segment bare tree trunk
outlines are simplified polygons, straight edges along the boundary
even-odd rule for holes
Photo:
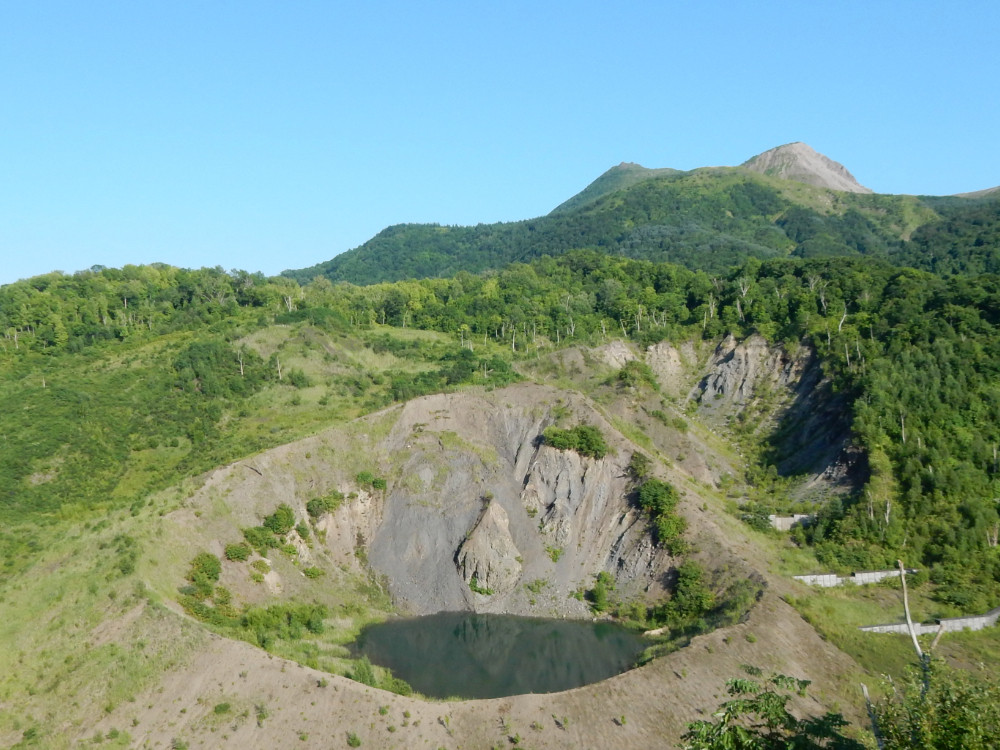
[[[924,655],[919,643],[914,625],[913,624],[910,612],[906,583],[906,571],[902,560],[897,560],[900,572],[900,577],[903,595],[904,612],[907,626],[909,632],[917,655],[922,661]]]

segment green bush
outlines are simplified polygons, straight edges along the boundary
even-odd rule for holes
[[[187,578],[193,585],[195,590],[194,597],[203,599],[211,596],[214,588],[214,583],[219,579],[221,572],[221,562],[218,557],[207,552],[202,552],[193,558]]]
[[[259,526],[257,527],[244,528],[242,532],[248,544],[262,555],[266,555],[269,549],[276,548],[281,544],[270,529]]]
[[[356,663],[354,668],[347,676],[356,681],[371,687],[376,687],[376,678],[374,668],[367,656],[363,656]]]
[[[644,363],[637,360],[631,360],[624,365],[620,370],[617,376],[618,382],[625,386],[635,388],[643,385],[647,385],[656,388],[657,384],[652,369]]]
[[[279,536],[286,534],[295,526],[295,518],[293,509],[286,504],[282,503],[278,507],[275,512],[264,519],[263,526]]]
[[[542,436],[544,443],[560,450],[572,450],[582,455],[598,459],[602,458],[608,454],[610,450],[606,443],[602,434],[599,429],[591,425],[578,425],[570,429],[563,429],[552,426],[545,429]]]
[[[344,497],[342,493],[336,490],[333,490],[325,496],[313,498],[308,501],[306,505],[306,509],[308,514],[313,521],[317,520],[324,514],[336,510],[341,503]]]
[[[600,613],[607,611],[609,604],[609,592],[614,590],[615,584],[614,579],[607,571],[602,571],[597,574],[594,587],[589,594],[591,605],[595,612]]]
[[[639,489],[638,496],[639,506],[648,513],[656,536],[657,543],[667,549],[673,554],[682,554],[686,548],[683,535],[687,527],[686,519],[674,513],[680,498],[674,487],[667,482],[653,478],[643,483]]]
[[[227,544],[225,548],[225,555],[227,560],[241,562],[247,560],[252,552],[252,548],[245,542],[239,543]]]

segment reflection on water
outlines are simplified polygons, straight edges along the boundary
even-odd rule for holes
[[[489,698],[526,693],[556,692],[599,681],[626,670],[632,666],[645,645],[640,637],[613,623],[546,619],[466,613],[441,613],[424,617],[395,620],[365,628],[352,648],[357,656],[366,655],[375,664],[390,668],[396,676],[405,680],[416,690],[431,697]]]

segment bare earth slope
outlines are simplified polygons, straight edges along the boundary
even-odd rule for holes
[[[567,595],[601,569],[613,573],[621,590],[654,600],[662,595],[674,559],[651,544],[643,519],[627,501],[625,467],[634,447],[612,424],[645,419],[642,403],[626,395],[600,408],[579,394],[534,384],[522,384],[490,393],[464,392],[423,398],[215,471],[181,509],[164,519],[194,538],[194,545],[221,551],[220,539],[286,501],[301,515],[307,499],[336,487],[346,489],[360,462],[379,466],[389,485],[383,493],[361,493],[322,520],[326,543],[308,552],[310,563],[328,567],[332,586],[336,566],[358,566],[357,546],[364,543],[372,570],[385,577],[396,605],[415,614],[450,609],[587,617],[585,605]],[[752,577],[765,584],[761,598],[743,623],[696,638],[688,647],[610,680],[563,693],[444,703],[406,698],[277,658],[251,646],[213,636],[168,674],[160,685],[119,706],[99,722],[98,730],[128,726],[136,747],[169,747],[175,737],[193,747],[339,747],[353,731],[367,748],[489,747],[519,733],[526,746],[547,748],[672,746],[687,723],[717,705],[724,695],[724,682],[748,663],[813,680],[814,688],[804,709],[814,713],[841,700],[843,682],[856,665],[822,639],[780,598],[795,586],[772,574],[742,525],[722,511],[707,467],[719,465],[705,439],[675,435],[661,426],[649,433],[658,451],[675,451],[678,439],[697,456],[656,470],[681,490],[695,557],[718,581]],[[615,452],[600,461],[539,446],[537,436],[556,418],[599,425]],[[690,348],[670,351],[609,350],[606,356],[619,359],[642,356],[658,364],[676,389],[699,382],[698,372],[707,365],[715,372],[727,357]],[[537,578],[550,581],[552,595],[536,605],[527,597],[522,583]],[[467,583],[472,574],[497,587],[493,597],[473,593]],[[231,703],[233,712],[221,718],[212,711],[219,703]],[[232,520],[211,520],[221,502]],[[276,590],[297,585],[288,575]],[[256,721],[257,707],[265,707],[266,718]]]

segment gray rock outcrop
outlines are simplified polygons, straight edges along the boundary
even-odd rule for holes
[[[478,588],[497,594],[509,593],[517,586],[521,573],[521,555],[511,534],[508,515],[500,504],[491,500],[474,528],[460,547],[456,556],[456,563],[465,582],[471,585],[474,579]]]
[[[859,184],[852,174],[841,164],[815,151],[805,143],[797,142],[777,147],[764,152],[748,160],[741,166],[754,172],[824,188],[855,193],[873,193],[870,189]]]

